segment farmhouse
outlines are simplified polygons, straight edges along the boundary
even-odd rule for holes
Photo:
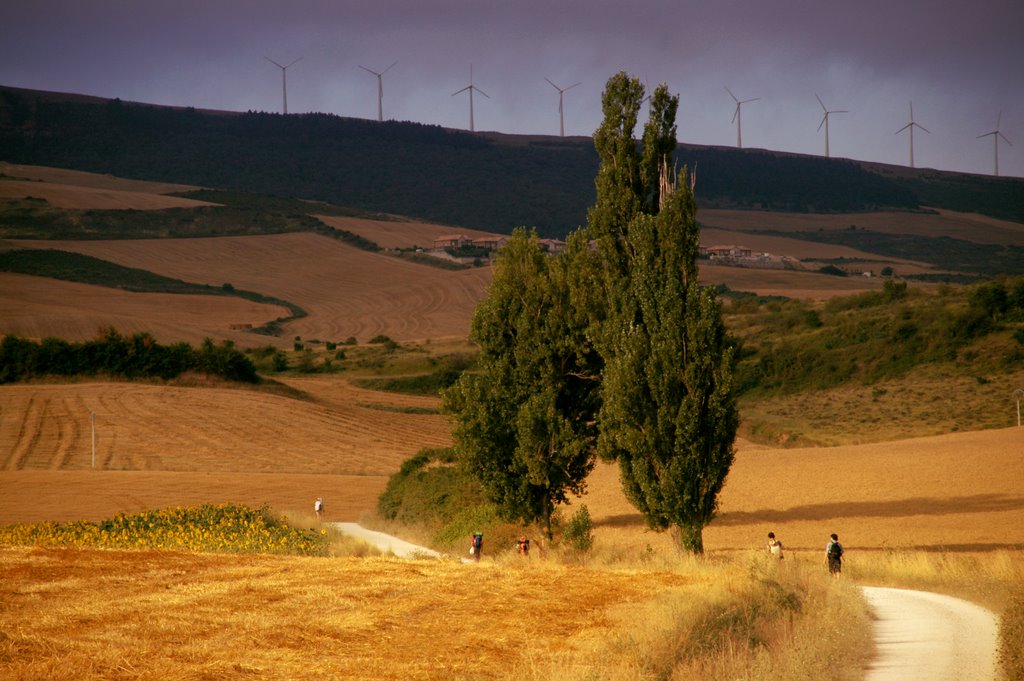
[[[476,247],[491,250],[499,250],[508,242],[504,237],[496,236],[494,237],[483,237],[472,240],[472,245]]]
[[[565,248],[565,243],[563,240],[552,238],[542,238],[537,240],[541,248],[551,254],[563,252]]]
[[[443,235],[436,237],[433,241],[433,249],[459,248],[473,244],[473,240],[462,234],[453,234],[449,235]]]
[[[752,254],[752,250],[746,247],[731,245],[720,245],[722,246],[700,247],[701,255],[712,259],[721,258],[749,258]]]

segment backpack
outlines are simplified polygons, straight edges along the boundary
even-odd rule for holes
[[[843,555],[843,549],[840,543],[836,541],[837,542],[830,542],[827,553],[828,558],[833,559],[841,559]]]

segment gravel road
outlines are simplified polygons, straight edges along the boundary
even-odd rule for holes
[[[863,592],[875,616],[874,635],[878,654],[869,666],[865,677],[867,681],[993,681],[996,677],[997,619],[993,613],[977,605],[952,597],[926,592],[889,588],[863,587]]]
[[[404,558],[425,557],[439,558],[443,555],[429,548],[419,546],[390,535],[364,528],[357,523],[347,522],[335,522],[326,524],[341,532],[361,539],[385,552],[391,552],[396,556]]]

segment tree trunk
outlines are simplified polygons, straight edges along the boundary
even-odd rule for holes
[[[682,525],[676,527],[678,543],[680,550],[684,550],[696,554],[703,554],[703,545],[702,534],[703,526],[698,524]]]

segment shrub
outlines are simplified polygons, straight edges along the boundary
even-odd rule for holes
[[[563,531],[563,538],[567,545],[581,554],[588,553],[593,545],[593,526],[587,505],[583,503],[566,525]]]
[[[482,500],[482,489],[468,474],[455,464],[454,454],[451,449],[435,449],[425,448],[401,465],[399,471],[391,476],[384,491],[378,499],[378,513],[385,519],[408,523],[440,525],[449,521],[466,508],[480,504]]]

